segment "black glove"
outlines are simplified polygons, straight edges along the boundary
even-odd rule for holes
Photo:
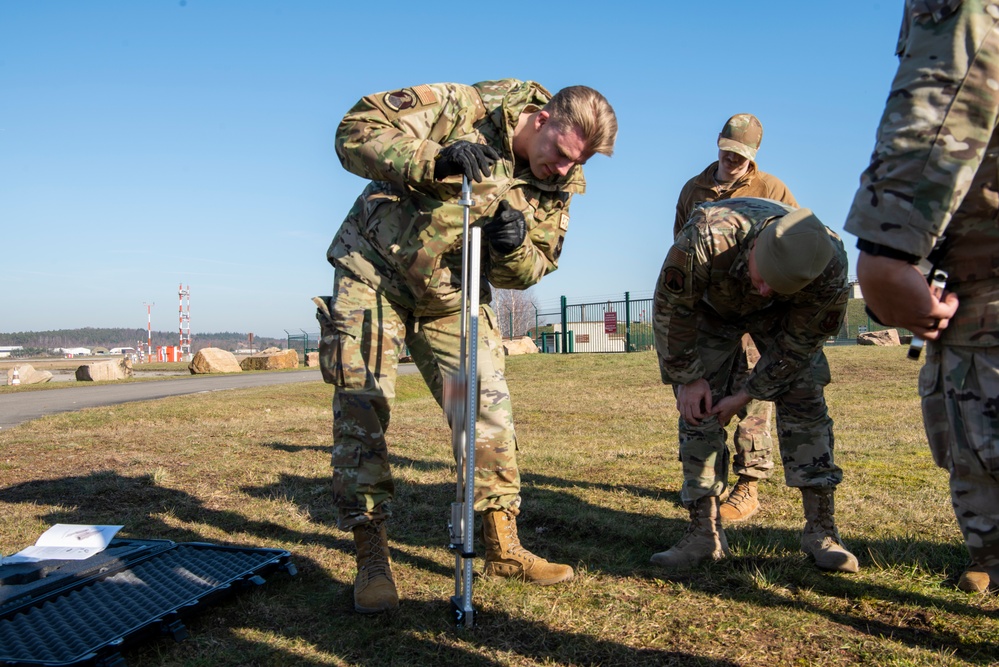
[[[509,203],[505,200],[500,202],[496,214],[491,221],[483,225],[482,230],[492,247],[498,252],[505,255],[510,253],[523,244],[526,234],[526,223],[523,214],[519,211],[510,207]]]
[[[434,171],[434,180],[441,180],[451,175],[463,174],[471,181],[481,182],[484,175],[488,177],[491,173],[491,168],[500,157],[499,153],[490,146],[466,141],[458,141],[443,148],[437,156]]]

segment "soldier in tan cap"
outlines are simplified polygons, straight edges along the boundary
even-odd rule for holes
[[[847,259],[841,240],[807,209],[797,209],[768,199],[740,198],[698,206],[667,254],[657,285],[654,307],[654,331],[663,382],[673,385],[679,413],[679,437],[684,479],[680,497],[690,511],[691,523],[685,536],[671,548],[652,557],[652,563],[675,570],[728,556],[728,546],[719,515],[720,498],[727,484],[728,456],[725,427],[752,399],[775,402],[786,485],[801,488],[806,522],[800,544],[822,570],[857,572],[859,562],[842,544],[834,520],[834,491],[843,474],[833,461],[833,423],[827,412],[823,389],[830,379],[822,344],[841,327],[848,298]],[[751,334],[762,355],[744,383],[733,385],[731,377],[743,334]]]
[[[718,136],[718,160],[685,184],[678,198],[674,228],[674,239],[698,204],[740,197],[758,197],[772,199],[794,206],[798,205],[790,191],[780,179],[757,168],[755,161],[764,131],[759,120],[752,114],[737,114],[728,119]],[[752,400],[739,415],[734,440],[733,470],[738,476],[738,481],[721,507],[721,518],[727,522],[743,521],[755,515],[759,511],[758,481],[769,477],[774,467],[771,429],[772,403]],[[760,355],[751,337],[745,335],[742,341],[743,353],[735,358],[736,367],[730,376],[736,385],[744,382]]]

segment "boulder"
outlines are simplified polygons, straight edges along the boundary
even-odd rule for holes
[[[197,352],[188,367],[191,374],[231,373],[243,371],[239,363],[231,352],[217,348],[203,348]]]
[[[519,338],[503,341],[504,352],[508,356],[515,355],[539,353],[539,349],[533,340],[529,336],[524,336]]]
[[[897,329],[885,329],[887,330],[874,331],[862,333],[857,336],[857,345],[888,346],[897,346],[901,344]]]
[[[319,351],[315,351],[306,353],[305,366],[308,367],[319,367],[320,364],[319,359]]]
[[[242,359],[239,364],[243,371],[255,370],[274,370],[296,368],[299,366],[299,358],[296,350],[286,350],[282,351],[275,348],[271,348],[274,352],[265,351],[261,353]]]
[[[77,381],[105,381],[126,379],[133,377],[133,371],[131,359],[122,358],[121,359],[97,362],[90,364],[83,365],[77,368],[75,375]]]
[[[7,370],[7,385],[12,385],[15,368],[18,375],[19,383],[23,385],[44,383],[50,381],[53,376],[50,371],[36,370],[31,364],[19,364]]]

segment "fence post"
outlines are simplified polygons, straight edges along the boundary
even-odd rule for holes
[[[535,337],[540,337],[539,324],[539,320],[538,309],[536,305],[532,304],[534,308],[535,312],[535,327],[534,329]]]
[[[626,291],[625,296],[625,353],[632,352],[630,324],[631,320],[630,313],[630,293]]]
[[[567,318],[567,298],[563,295],[560,300],[561,302],[561,308],[562,342],[562,354],[568,354],[568,341]]]
[[[509,335],[511,341],[514,337],[513,320],[513,307],[511,304],[509,312]]]

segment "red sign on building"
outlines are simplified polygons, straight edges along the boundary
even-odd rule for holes
[[[611,311],[604,313],[604,327],[605,333],[610,334],[617,333],[617,316],[616,312]]]

